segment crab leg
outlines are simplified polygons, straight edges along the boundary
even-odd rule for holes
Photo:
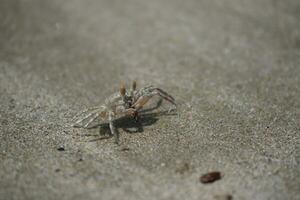
[[[138,110],[142,108],[153,96],[157,95],[161,97],[171,103],[176,106],[175,99],[170,95],[166,92],[159,88],[156,88],[152,86],[147,86],[149,87],[144,88],[142,93],[138,98],[136,102],[134,103],[132,107],[136,108],[136,110]]]
[[[83,127],[86,128],[98,117],[99,117],[100,113],[98,113],[90,119]]]
[[[154,95],[158,95],[162,97],[162,98],[166,100],[172,104],[176,107],[176,104],[174,98],[166,93],[165,94],[163,93],[159,90],[156,91]]]
[[[109,112],[108,117],[109,123],[109,127],[112,135],[114,135],[115,141],[115,143],[118,143],[118,134],[115,127],[114,122],[114,116],[113,112]]]
[[[94,106],[96,107],[91,107],[83,110],[77,113],[73,118],[73,119],[80,115],[92,110],[94,110],[91,112],[95,112],[95,110],[102,109],[103,109],[103,106],[98,107],[100,106],[98,106]]]
[[[76,121],[73,126],[75,127],[79,125],[77,124],[79,124],[90,117],[94,115],[98,115],[99,116],[97,112],[95,111],[92,112],[83,118]],[[91,118],[93,119],[97,118],[95,117]]]
[[[141,109],[150,99],[152,96],[142,96],[131,106],[137,110]]]
[[[155,90],[156,90],[161,94],[162,94],[166,97],[167,97],[172,100],[173,104],[175,104],[175,99],[170,95],[166,92],[159,88],[155,88]]]

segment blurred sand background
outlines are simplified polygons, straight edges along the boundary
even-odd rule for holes
[[[215,0],[127,0],[69,0],[65,1],[51,0],[1,0],[0,7],[0,199],[40,199],[179,199],[215,199],[216,195],[232,195],[233,199],[244,200],[265,200],[300,199],[300,49],[300,2],[296,0],[238,0],[219,1]],[[142,129],[136,133],[125,132],[122,127],[134,128],[130,120],[120,123],[120,144],[116,145],[113,138],[101,140],[98,129],[85,130],[69,128],[70,119],[80,110],[103,102],[106,97],[117,90],[121,81],[129,85],[135,78],[138,82],[138,87],[153,84],[166,90],[179,101],[178,115],[152,115],[142,119]],[[212,170],[217,170],[223,173],[222,179],[207,186],[199,182],[200,175]],[[62,146],[66,151],[57,151]]]

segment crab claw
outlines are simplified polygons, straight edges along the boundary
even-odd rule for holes
[[[137,114],[137,110],[136,110],[133,108],[129,108],[126,113],[127,115],[133,117],[134,118]]]

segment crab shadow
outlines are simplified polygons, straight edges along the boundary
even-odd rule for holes
[[[133,119],[134,118],[125,117],[115,120],[114,125],[115,123],[116,139],[116,143],[118,143],[119,133],[119,129],[121,129],[125,132],[130,134],[141,133],[144,131],[144,127],[153,125],[154,124],[159,120],[159,117],[163,116],[167,116],[176,115],[176,113],[167,111],[154,112],[150,112],[152,111],[152,109],[148,109],[148,110],[141,111],[137,120]],[[97,136],[99,137],[89,140],[89,142],[91,142],[106,139],[113,137],[110,130],[108,122],[104,124],[99,124],[89,128],[90,129],[100,128],[99,129],[99,134],[95,135],[97,134],[92,135],[90,134],[85,136]]]

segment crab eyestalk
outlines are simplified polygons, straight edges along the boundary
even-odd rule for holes
[[[137,81],[133,81],[132,86],[132,90],[136,90],[137,83],[135,82]]]
[[[133,80],[132,85],[130,93],[131,97],[135,96],[134,95],[134,92],[136,89],[137,84],[135,80],[134,82]]]
[[[120,92],[122,99],[122,100],[127,108],[128,107],[130,107],[126,104],[128,104],[128,99],[127,98],[125,85],[122,83],[121,84],[120,88]]]
[[[124,83],[121,83],[120,88],[120,92],[121,96],[125,96],[126,93],[126,89]]]

